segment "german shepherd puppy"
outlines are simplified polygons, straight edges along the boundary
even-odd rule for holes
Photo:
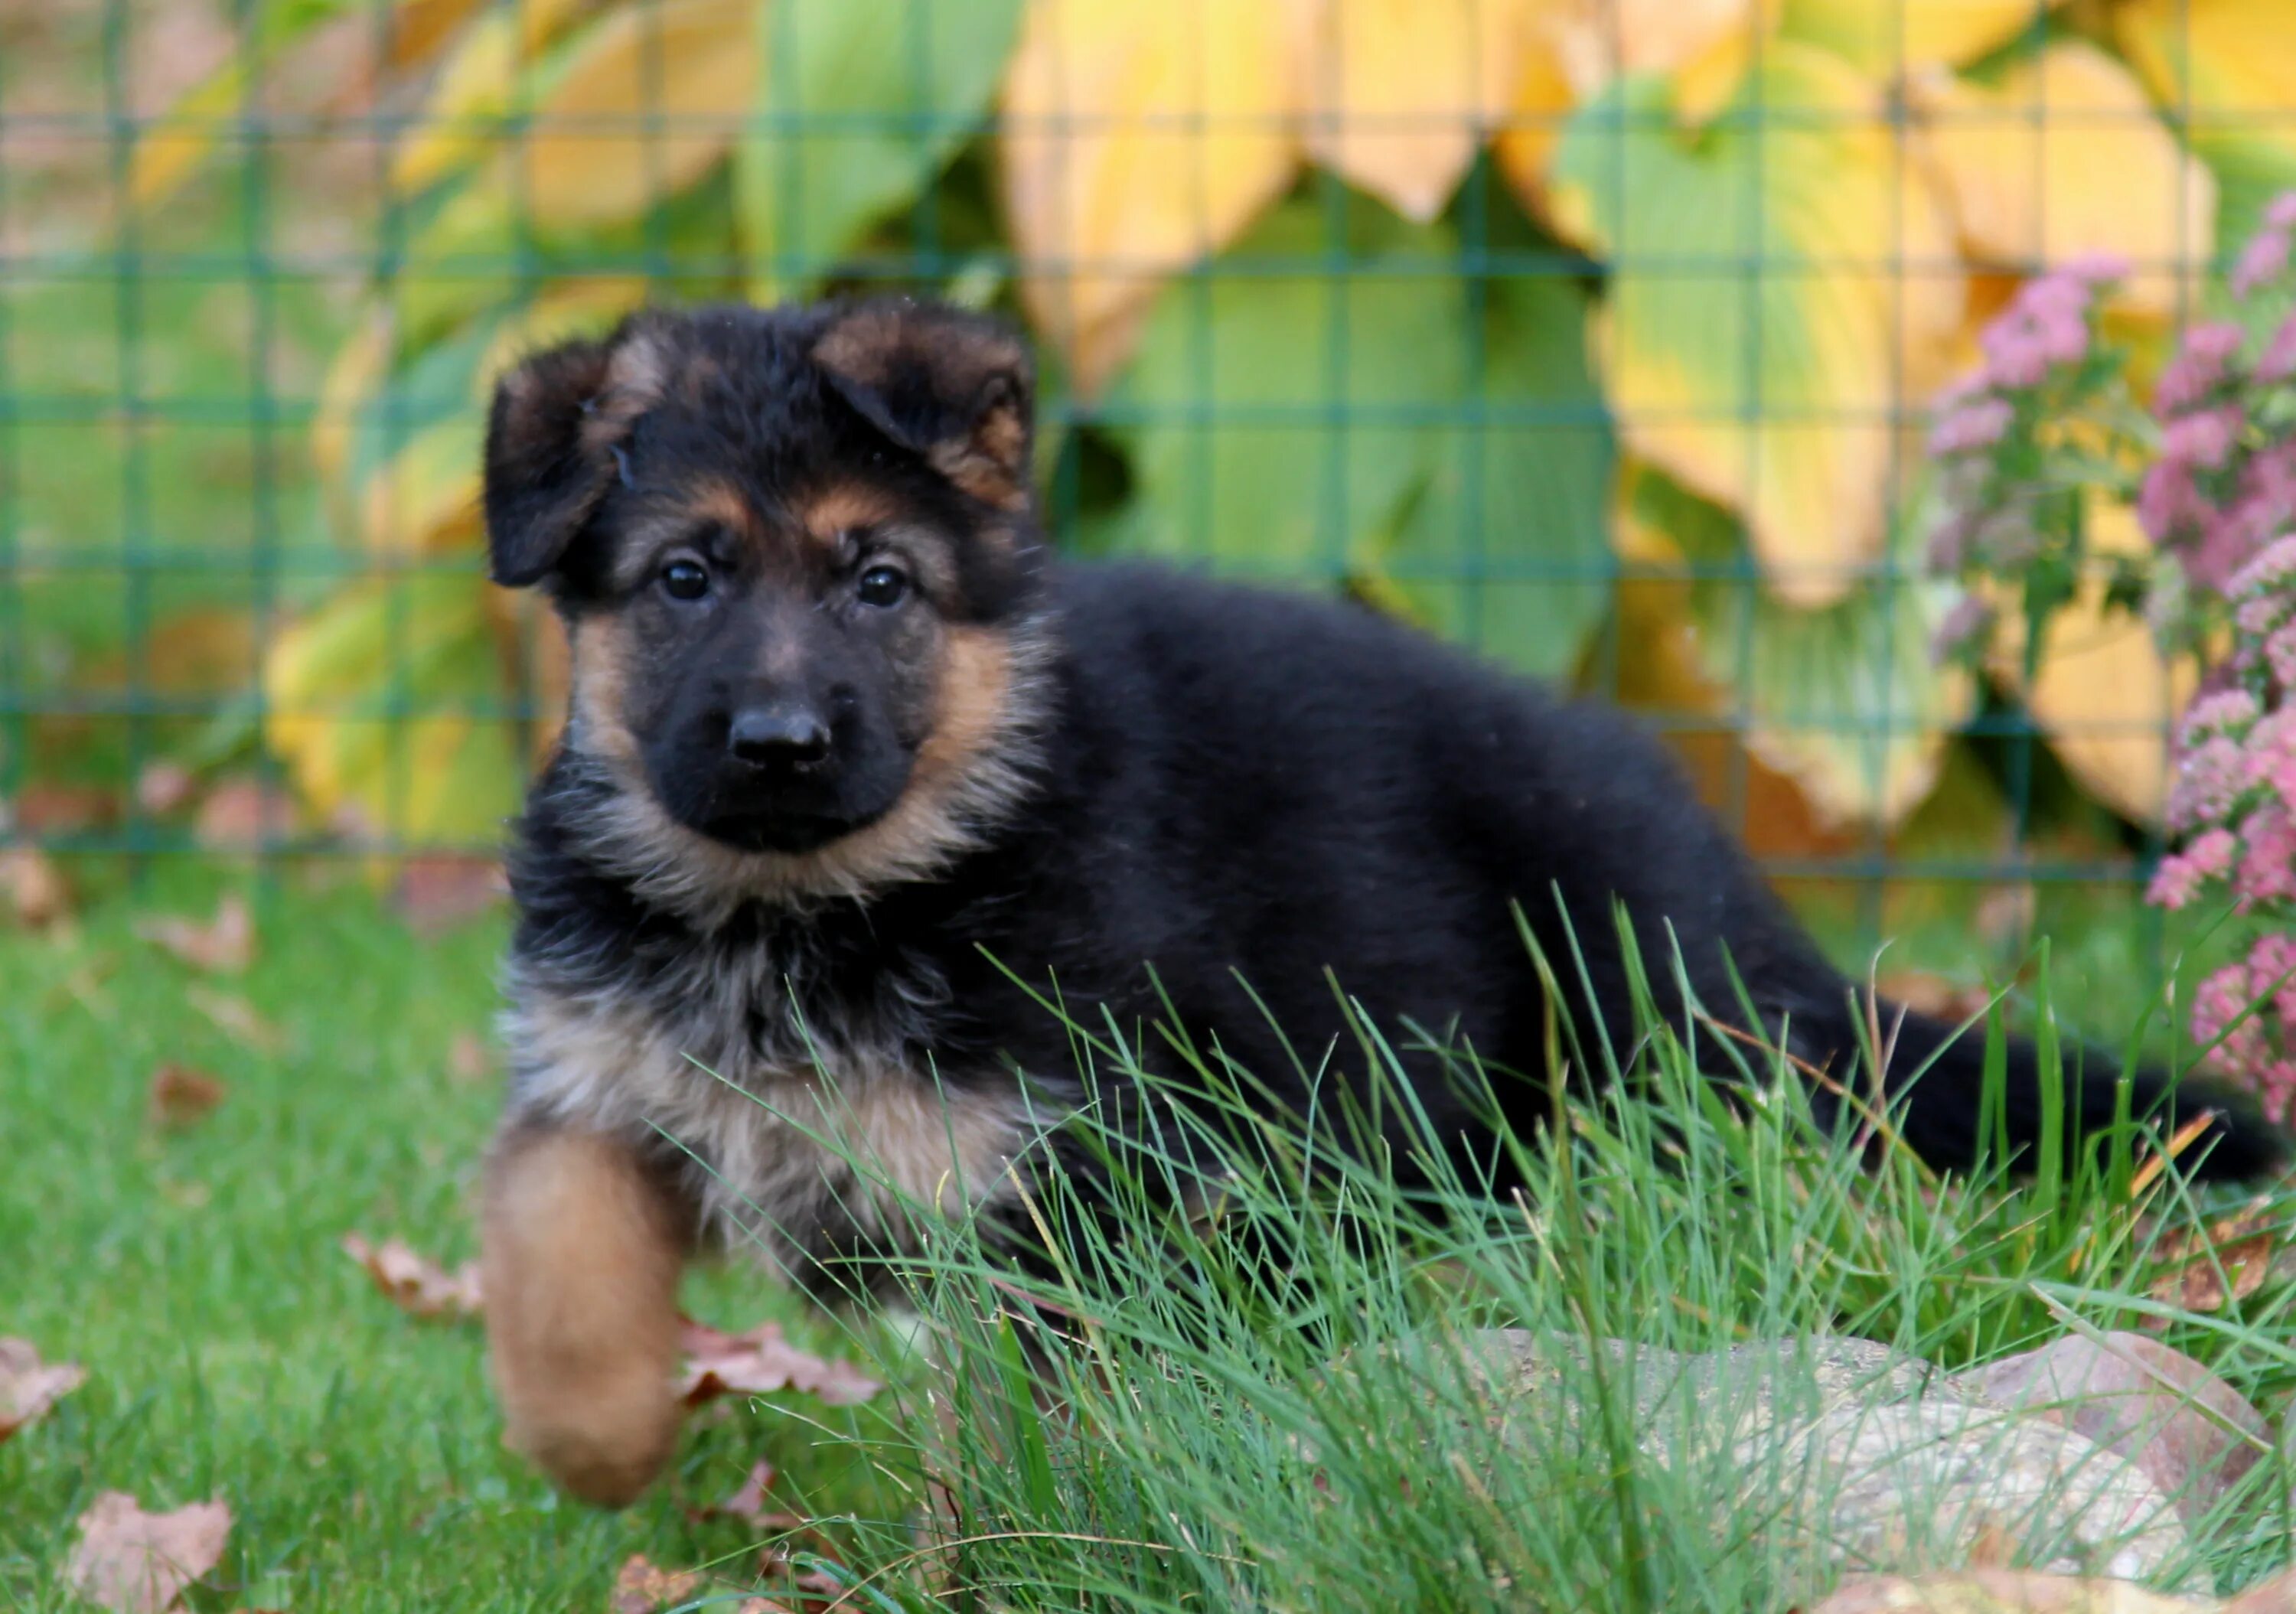
[[[512,1093],[487,1168],[483,1268],[495,1372],[513,1441],[579,1497],[619,1504],[644,1488],[673,1447],[677,1280],[692,1249],[733,1232],[761,1240],[800,1279],[900,1239],[900,1202],[994,1212],[1043,1117],[1078,1094],[1070,1034],[1037,993],[1092,1023],[1180,1026],[1285,1094],[1333,1047],[1354,1047],[1334,979],[1382,1025],[1428,1027],[1521,1081],[1508,1101],[1527,1127],[1544,1111],[1549,1010],[1623,1033],[1637,961],[1668,1006],[1677,967],[1703,1004],[1735,1015],[1733,964],[1762,1024],[1810,1064],[1845,1069],[1858,1043],[1850,986],[1819,954],[1655,743],[1615,711],[1554,698],[1363,610],[1150,570],[1055,563],[1031,495],[1032,373],[1024,345],[997,322],[925,302],[658,312],[531,358],[499,384],[486,442],[485,511],[495,578],[547,591],[570,635],[570,720],[517,827],[510,873],[520,915],[508,970]],[[1939,1022],[1908,1014],[1895,1036],[1893,1075],[1933,1067],[1904,1098],[1903,1136],[1939,1166],[1976,1152],[1982,1054]],[[1480,1126],[1431,1045],[1402,1055],[1443,1135]],[[2276,1134],[2221,1118],[2204,1170],[2250,1175],[2278,1158]],[[2041,1078],[2030,1047],[2010,1050],[2012,1142],[2038,1142]],[[1569,914],[1586,973],[1549,1006],[1517,915],[1554,958],[1571,956]],[[2112,1085],[2083,1081],[2070,1097],[2080,1122],[2109,1121]],[[2166,1081],[2142,1074],[2135,1103],[2158,1114]],[[1628,916],[1647,958],[1628,959],[1612,905]],[[873,1164],[857,1174],[832,1135]]]

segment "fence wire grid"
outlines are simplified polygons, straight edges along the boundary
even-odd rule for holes
[[[1931,402],[2020,274],[2101,248],[2136,258],[2127,330],[2157,345],[2202,307],[2267,197],[2296,174],[2296,103],[2236,102],[2206,70],[2226,29],[2206,0],[2020,4],[1972,30],[1969,5],[1888,0],[1647,6],[1611,0],[1174,0],[1149,8],[1081,0],[11,0],[0,12],[0,788],[7,837],[99,870],[225,852],[278,867],[383,853],[488,854],[560,714],[565,660],[547,612],[487,586],[474,496],[482,398],[504,361],[646,302],[904,288],[1009,313],[1043,353],[1040,475],[1047,528],[1070,553],[1135,553],[1361,597],[1535,674],[1627,701],[1678,743],[1705,793],[1784,882],[1848,901],[1879,934],[1897,894],[2062,885],[2128,896],[2155,856],[2171,699],[2128,652],[2070,673],[2073,699],[1933,666],[1939,584],[1923,572],[1920,444]]]

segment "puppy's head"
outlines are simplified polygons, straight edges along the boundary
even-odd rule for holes
[[[933,305],[892,301],[786,309],[719,308],[636,315],[603,341],[575,343],[537,355],[502,380],[493,403],[486,452],[485,503],[492,570],[500,583],[546,588],[567,619],[574,650],[574,701],[566,745],[603,763],[644,804],[657,860],[700,840],[720,854],[765,859],[787,881],[808,857],[824,864],[822,884],[866,882],[869,863],[909,864],[962,833],[965,798],[1005,766],[1021,689],[1021,639],[1034,619],[1040,546],[1029,497],[1030,378],[1025,348],[1001,324]]]

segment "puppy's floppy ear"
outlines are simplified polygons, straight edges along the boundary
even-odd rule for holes
[[[529,586],[551,574],[618,474],[616,455],[639,415],[660,397],[668,369],[664,337],[652,324],[633,319],[603,341],[573,341],[528,358],[499,380],[493,397],[485,450],[484,503],[492,578],[506,586]]]
[[[812,356],[846,402],[891,440],[920,455],[964,491],[988,503],[1013,510],[1028,502],[1033,413],[1033,373],[1025,343],[1001,321],[947,307],[903,299],[856,305],[835,316],[812,349]]]

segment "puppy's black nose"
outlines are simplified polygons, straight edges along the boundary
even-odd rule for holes
[[[735,759],[753,766],[804,769],[816,766],[828,757],[832,736],[823,718],[807,705],[783,702],[748,707],[736,712],[730,722],[727,747]]]

